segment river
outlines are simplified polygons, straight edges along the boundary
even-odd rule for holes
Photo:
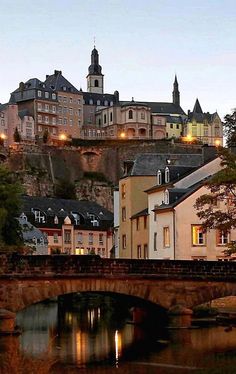
[[[159,324],[152,322],[149,326],[143,327],[130,323],[131,318],[128,312],[127,305],[121,301],[105,296],[91,297],[84,296],[73,303],[67,299],[59,303],[55,302],[41,303],[31,306],[17,314],[17,323],[22,329],[22,334],[18,337],[0,337],[0,373],[5,374],[36,374],[54,373],[111,374],[115,373],[120,374],[146,374],[161,373],[165,374],[178,373],[236,373],[236,328],[227,329],[223,326],[185,329],[178,329],[172,328],[178,319],[170,321],[167,327],[160,319]],[[8,366],[1,367],[8,352],[9,358]],[[16,355],[15,351],[19,351],[19,355]],[[26,366],[21,370],[21,365]]]

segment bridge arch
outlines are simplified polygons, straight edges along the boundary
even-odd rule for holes
[[[189,308],[223,297],[236,295],[236,284],[232,283],[197,281],[199,282],[183,281],[160,280],[155,284],[149,280],[144,280],[132,279],[132,283],[129,279],[90,278],[67,279],[54,279],[46,280],[42,279],[36,280],[12,280],[5,283],[4,301],[0,301],[0,307],[15,312],[25,308],[35,303],[43,301],[47,299],[72,293],[85,292],[102,292],[125,295],[138,298],[157,305],[168,310],[176,305],[180,305]]]

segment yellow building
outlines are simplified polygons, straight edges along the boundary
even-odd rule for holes
[[[130,175],[120,180],[119,185],[119,192],[120,197],[119,204],[120,219],[119,230],[119,258],[137,258],[137,252],[133,253],[134,244],[138,246],[138,242],[133,243],[132,227],[136,219],[131,219],[134,215],[138,213],[147,208],[147,195],[144,191],[154,185],[156,180],[156,175]],[[140,243],[141,246],[148,243]],[[140,219],[141,222],[141,216]]]
[[[197,99],[192,112],[189,111],[187,120],[183,128],[183,135],[191,139],[197,139],[205,144],[217,146],[223,146],[223,129],[221,120],[217,112],[210,114],[209,112],[203,113],[202,109],[198,100]]]
[[[142,259],[148,259],[149,257],[148,246],[148,242],[149,230],[148,232],[149,220],[148,210],[147,208],[142,211],[136,214],[131,217],[131,226],[132,248],[132,253],[131,257],[133,258]]]

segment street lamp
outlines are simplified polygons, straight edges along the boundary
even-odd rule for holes
[[[0,145],[4,145],[4,141],[5,141],[7,137],[4,133],[0,133]]]
[[[124,139],[126,136],[125,132],[123,130],[120,134],[120,138]]]
[[[215,142],[215,146],[218,147],[221,145],[221,141],[218,139],[216,139]]]

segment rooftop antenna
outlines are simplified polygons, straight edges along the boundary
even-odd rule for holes
[[[94,35],[94,48],[96,48],[96,37]]]

